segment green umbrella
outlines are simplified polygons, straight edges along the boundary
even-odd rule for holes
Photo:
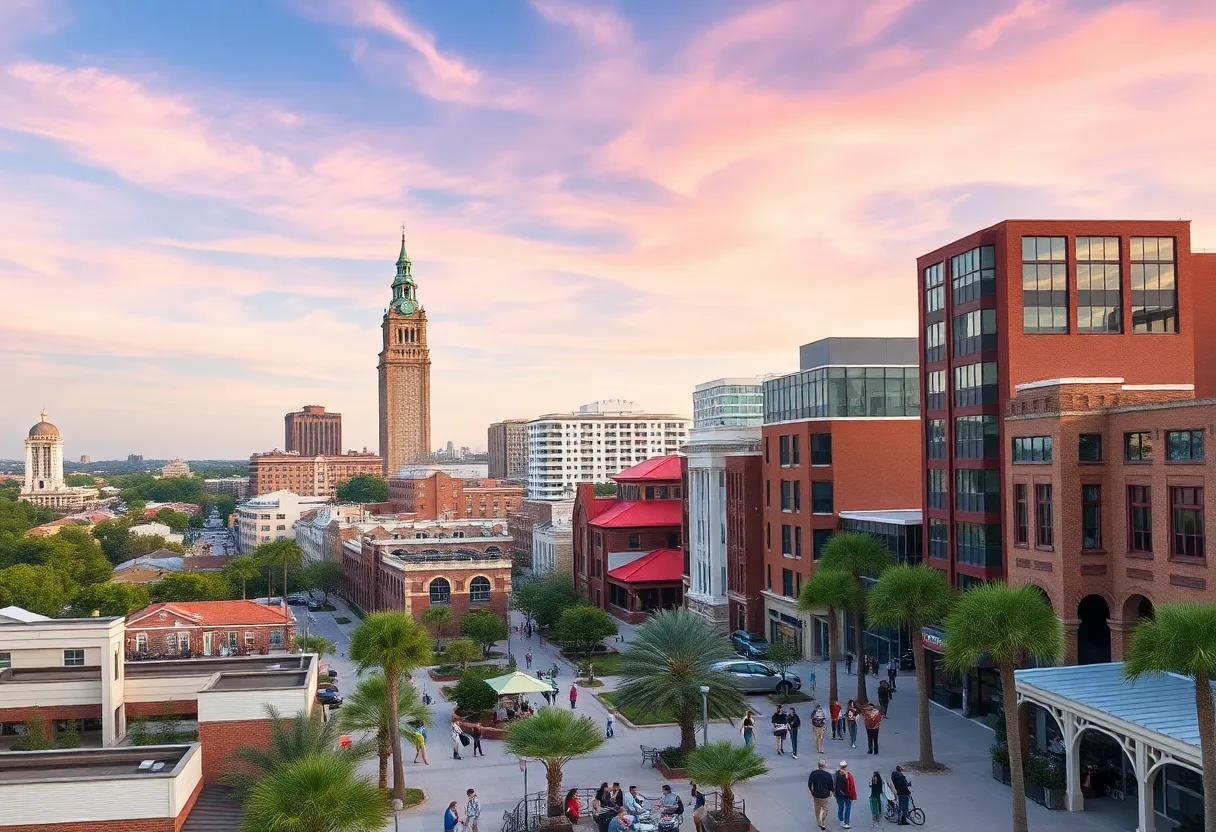
[[[486,684],[490,686],[499,696],[532,693],[540,693],[552,690],[549,683],[538,679],[523,672],[516,671],[505,675],[486,680]]]

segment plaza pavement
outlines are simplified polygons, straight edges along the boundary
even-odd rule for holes
[[[423,669],[414,674],[415,684],[434,698],[427,766],[406,761],[407,786],[423,789],[428,798],[422,806],[400,812],[397,828],[392,822],[385,829],[403,832],[442,832],[442,811],[455,799],[463,817],[466,789],[476,788],[483,808],[479,832],[500,832],[504,810],[513,810],[525,791],[518,759],[506,752],[501,741],[483,741],[486,757],[452,760],[449,730],[451,707]],[[910,775],[915,800],[928,816],[924,830],[1001,832],[1012,827],[1010,789],[992,778],[988,750],[994,735],[987,727],[932,705],[935,758],[952,768],[946,775]],[[794,704],[803,719],[799,760],[776,755],[771,735],[763,729],[774,708],[764,696],[749,699],[761,716],[757,747],[770,766],[770,773],[737,789],[758,832],[815,831],[806,778],[817,762],[809,719],[812,703]],[[677,727],[629,728],[618,718],[614,737],[595,753],[565,766],[563,788],[594,788],[604,780],[636,785],[644,795],[655,796],[665,780],[655,768],[641,765],[640,744],[662,748],[679,743]],[[825,740],[825,757],[832,772],[845,759],[858,782],[859,795],[875,769],[888,780],[894,765],[918,757],[915,676],[903,673],[880,732],[880,754],[866,755],[864,731],[859,732],[859,749],[851,749],[846,741]],[[1028,803],[1029,825],[1034,832],[1119,832],[1136,830],[1135,805],[1097,801],[1096,811],[1071,814]],[[340,655],[330,661],[340,671],[339,684],[344,696],[355,687],[355,673],[346,655],[350,634],[359,622],[336,598],[339,613],[316,613],[312,630],[338,642]],[[526,651],[533,650],[534,668],[560,664],[561,697],[556,707],[569,707],[567,697],[574,669],[537,635],[529,640],[512,636],[511,647],[522,670]],[[589,689],[580,688],[577,710],[603,725],[608,712]],[[736,723],[710,722],[709,739],[742,742]],[[544,767],[532,760],[528,765],[528,793],[545,790]],[[864,795],[853,806],[852,828],[864,831],[871,824]],[[819,695],[827,697],[827,664],[815,663]],[[856,688],[856,677],[845,675],[841,664],[839,685],[842,699]],[[688,781],[670,781],[673,789],[688,801]],[[805,680],[811,662],[792,667]],[[350,616],[351,624],[336,625],[334,615]],[[364,764],[364,770],[375,777],[375,759]],[[635,628],[622,624],[621,630],[627,642]],[[837,829],[834,806],[828,829]],[[869,679],[869,694],[874,697],[876,680]],[[689,817],[683,832],[694,832]],[[602,690],[612,688],[616,680],[610,679]],[[532,704],[544,705],[538,695]]]

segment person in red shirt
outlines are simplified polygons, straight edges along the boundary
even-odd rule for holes
[[[838,701],[832,700],[830,706],[830,712],[832,727],[832,739],[844,739],[841,720],[841,707]]]
[[[881,713],[877,707],[870,703],[865,708],[863,712],[863,718],[867,734],[868,754],[878,754],[878,745],[879,727],[883,718]]]
[[[838,810],[837,818],[842,828],[846,830],[850,829],[851,807],[857,796],[856,784],[852,774],[848,770],[846,761],[841,761],[835,776],[834,789]]]
[[[570,688],[569,694],[569,698],[570,706],[572,710],[576,708],[576,704],[578,696],[577,688],[572,684]]]

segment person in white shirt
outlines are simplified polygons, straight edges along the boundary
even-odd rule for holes
[[[453,720],[451,733],[453,746],[453,758],[458,760],[462,759],[460,752],[461,746],[461,739],[463,733],[457,721]]]
[[[627,793],[624,797],[624,807],[629,814],[636,820],[637,817],[646,813],[645,803],[644,802],[647,798],[638,791],[636,785],[631,785]]]

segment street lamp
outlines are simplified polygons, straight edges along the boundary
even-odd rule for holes
[[[707,703],[707,696],[710,690],[708,686],[703,685],[699,687],[702,695],[703,705],[703,745],[708,744],[708,726]]]
[[[523,801],[525,814],[524,823],[524,829],[528,829],[528,803],[527,780],[527,760],[523,758],[519,758],[519,765],[520,769],[523,773],[524,797]]]

